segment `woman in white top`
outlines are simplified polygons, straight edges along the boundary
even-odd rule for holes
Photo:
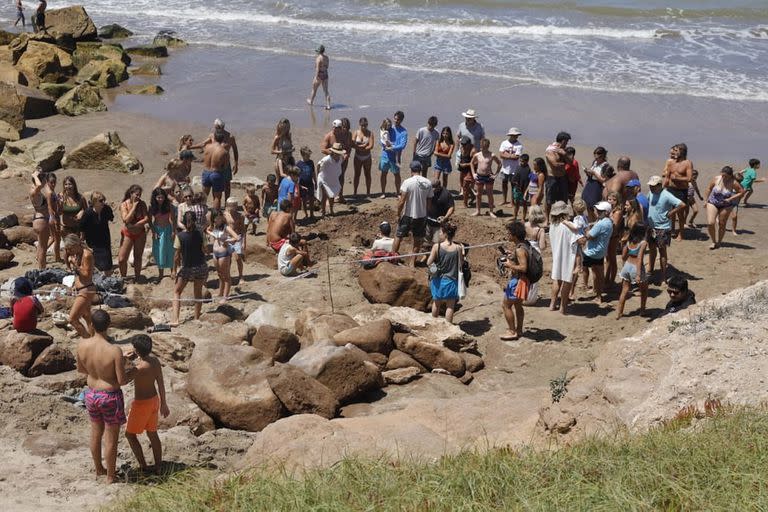
[[[316,199],[321,202],[321,212],[324,217],[326,213],[326,205],[328,205],[331,216],[334,212],[333,210],[334,198],[340,194],[341,188],[340,178],[342,173],[341,158],[345,153],[340,143],[334,143],[329,150],[330,154],[321,159],[318,163],[317,170],[317,178]]]

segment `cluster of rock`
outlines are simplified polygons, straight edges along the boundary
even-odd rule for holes
[[[59,114],[74,116],[106,110],[100,90],[115,87],[129,78],[129,67],[132,62],[131,55],[155,58],[168,56],[168,46],[175,47],[186,45],[171,31],[161,31],[151,45],[124,49],[120,43],[104,42],[100,38],[127,37],[131,32],[116,25],[103,27],[100,36],[83,6],[72,6],[67,8],[48,10],[46,18],[47,32],[14,34],[0,30],[0,124],[0,142],[19,140],[26,126],[24,121]],[[156,63],[147,63],[137,68],[137,74],[159,75],[160,70]],[[161,94],[163,89],[154,85],[130,89],[131,94]]]

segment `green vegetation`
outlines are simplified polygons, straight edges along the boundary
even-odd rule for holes
[[[143,490],[110,510],[121,511],[167,511],[172,512],[279,510],[312,511],[492,511],[537,510],[631,511],[727,511],[768,510],[768,409],[724,410],[716,404],[701,413],[689,407],[663,427],[633,437],[623,433],[610,439],[590,440],[556,450],[519,452],[501,449],[482,454],[468,453],[445,457],[434,463],[392,463],[382,460],[346,460],[329,469],[311,471],[299,479],[275,471],[259,470],[214,483],[209,472],[178,473],[163,484]],[[712,415],[700,421],[695,418]]]

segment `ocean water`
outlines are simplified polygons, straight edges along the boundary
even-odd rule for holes
[[[623,0],[531,0],[519,2],[498,0],[354,0],[332,1],[304,0],[283,1],[249,0],[89,0],[85,5],[98,24],[117,22],[147,36],[170,27],[195,44],[291,55],[308,55],[322,42],[336,61],[367,63],[412,71],[448,74],[469,74],[507,81],[600,91],[670,94],[731,100],[768,102],[768,0],[649,0],[642,2]]]

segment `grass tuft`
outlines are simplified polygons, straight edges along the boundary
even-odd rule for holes
[[[176,512],[277,510],[284,511],[442,511],[592,510],[678,511],[689,510],[728,511],[739,510],[768,510],[768,409],[730,409],[713,400],[706,403],[704,412],[686,408],[672,421],[637,437],[622,433],[610,439],[591,439],[554,451],[497,449],[483,453],[461,453],[428,463],[348,458],[328,469],[312,470],[297,478],[282,471],[259,469],[214,481],[210,472],[190,471],[176,475],[156,487],[146,488],[106,510],[115,511],[144,510]]]

